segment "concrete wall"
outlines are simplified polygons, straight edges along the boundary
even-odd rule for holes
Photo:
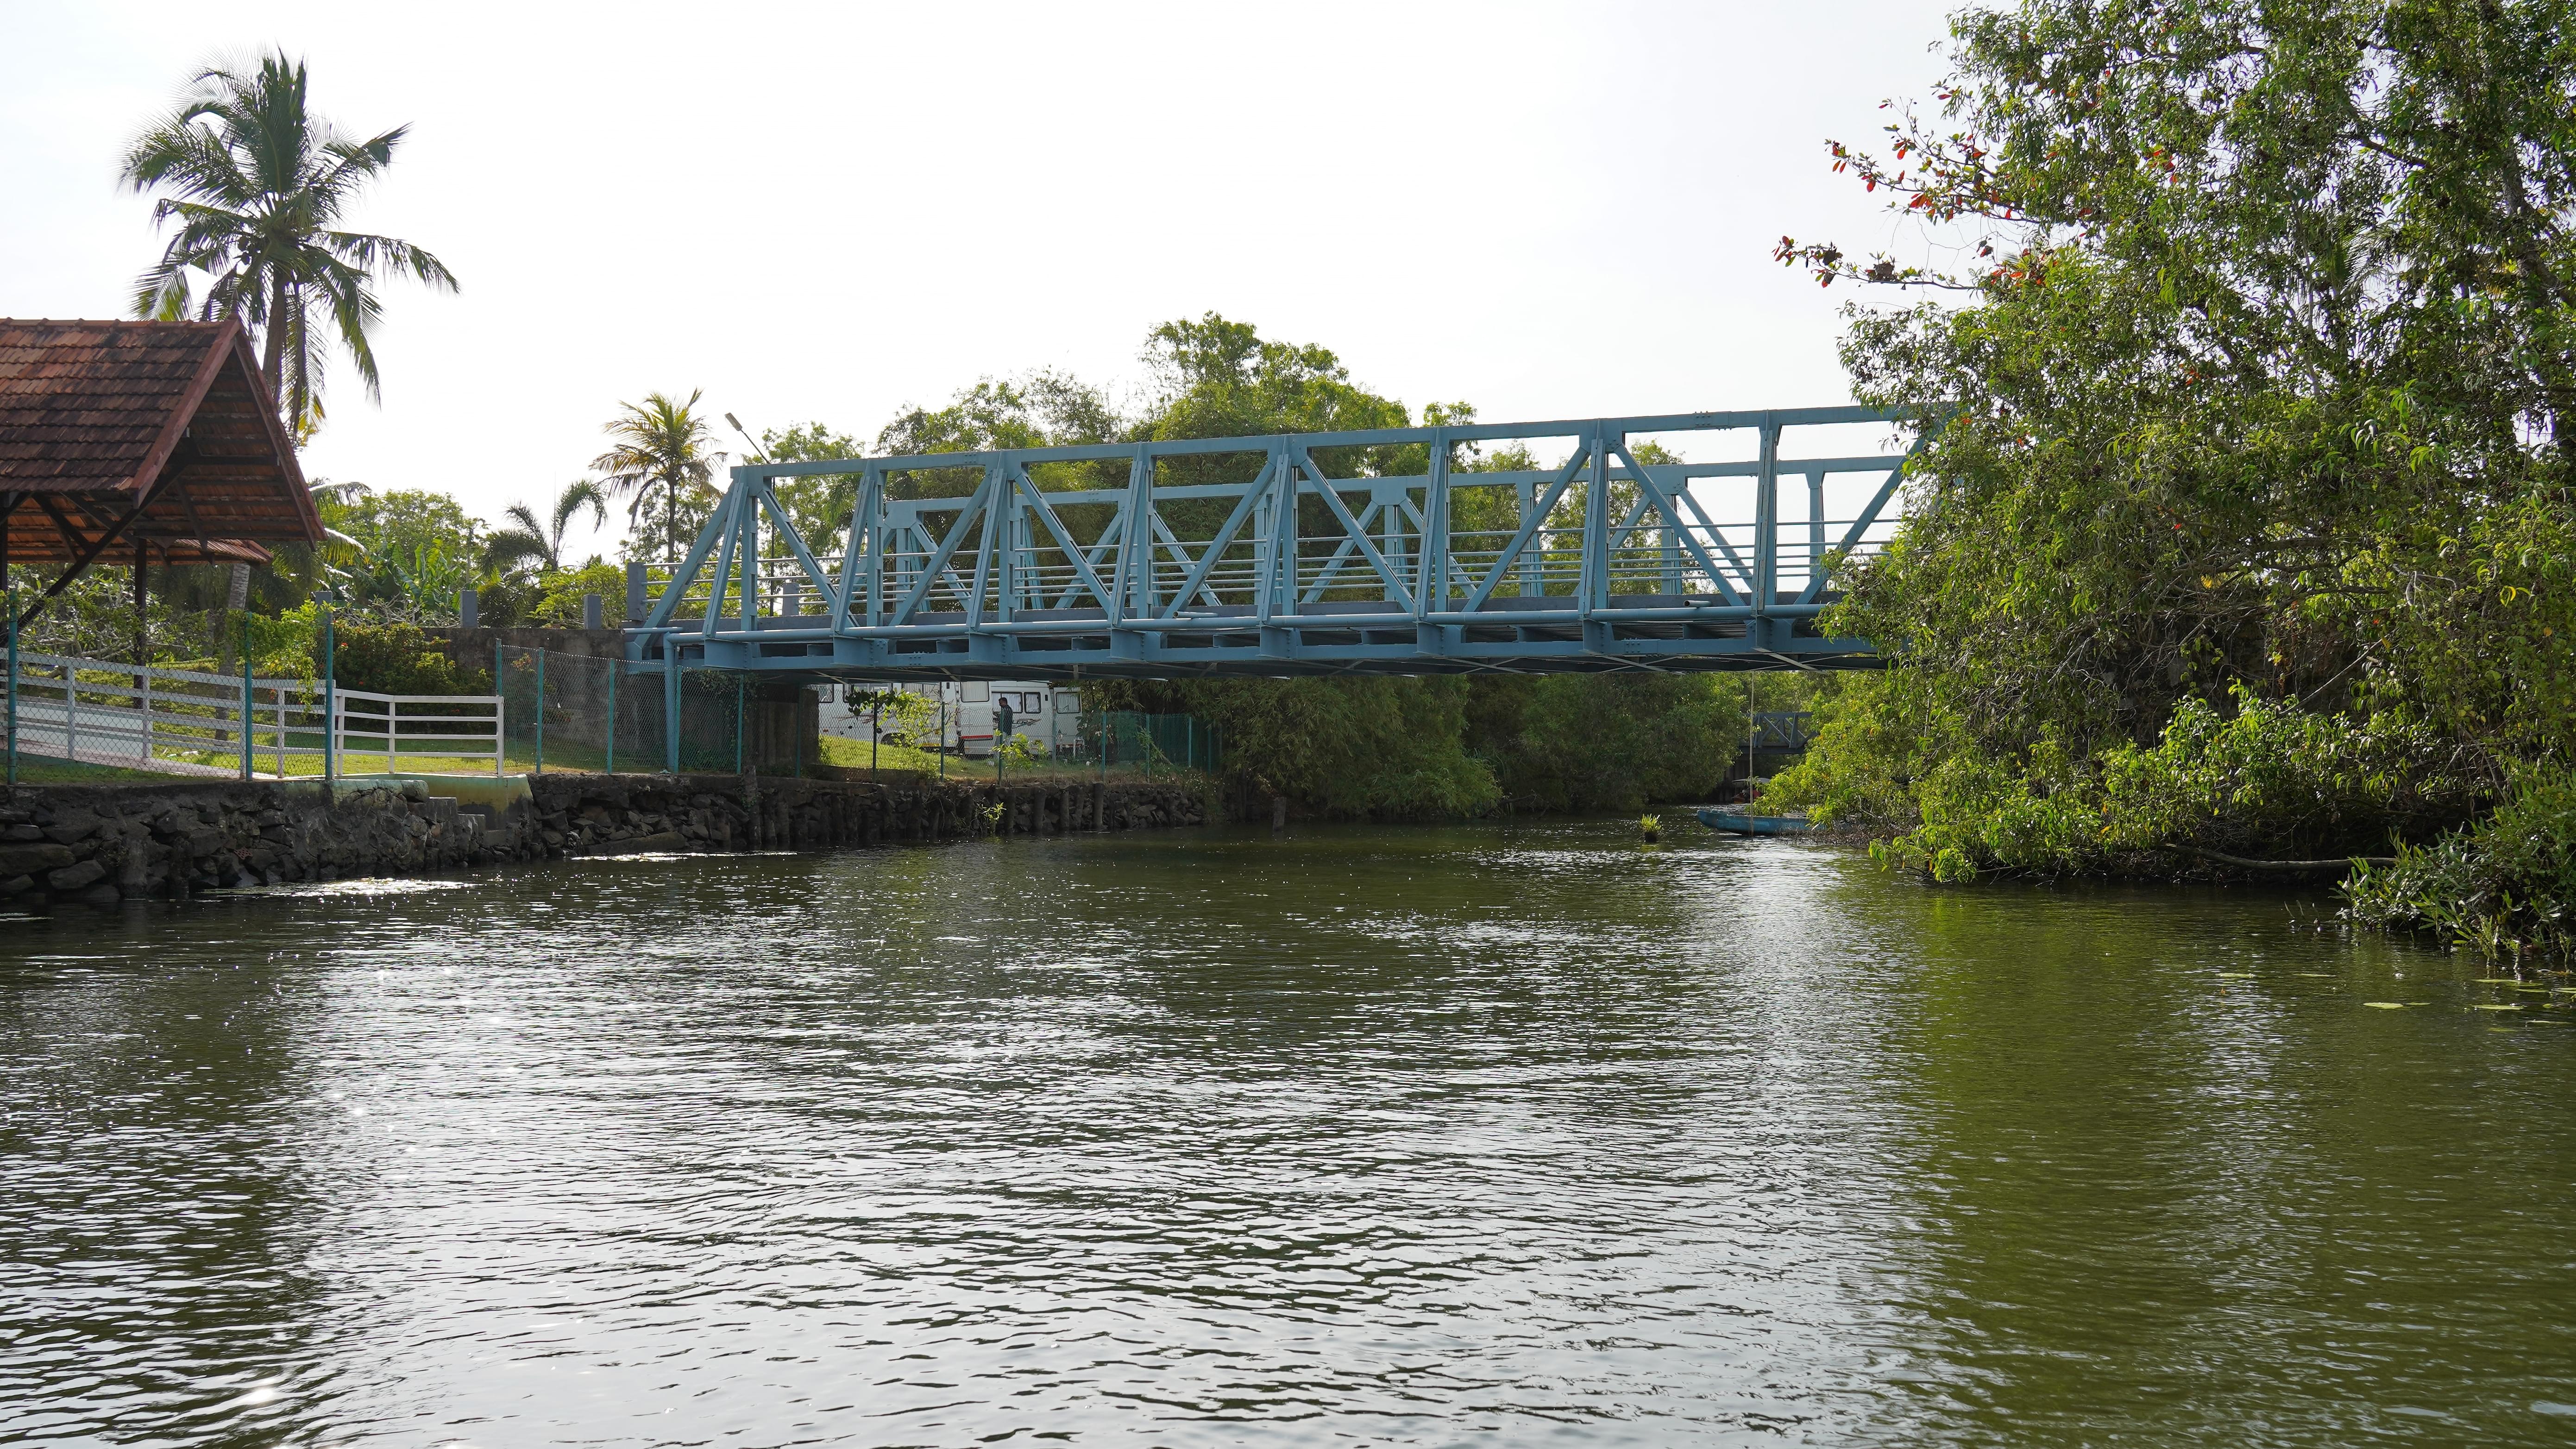
[[[1207,823],[1201,802],[1176,787],[1139,782],[1011,784],[903,780],[880,784],[717,775],[605,775],[568,773],[528,777],[347,783],[226,781],[20,787],[0,803],[0,896],[19,906],[38,901],[111,905],[130,897],[183,897],[195,890],[363,876],[397,876],[581,855],[830,848],[969,838],[990,833],[1054,833]]]

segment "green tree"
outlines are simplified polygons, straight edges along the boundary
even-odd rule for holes
[[[401,126],[361,141],[345,137],[308,109],[305,65],[277,53],[261,57],[255,70],[210,67],[195,75],[174,112],[148,129],[127,149],[120,180],[135,191],[168,190],[154,206],[155,225],[177,223],[160,260],[137,280],[134,315],[149,318],[239,318],[259,334],[263,372],[293,434],[307,438],[323,419],[322,392],[325,338],[337,337],[373,399],[381,392],[372,334],[381,311],[375,285],[386,275],[408,275],[433,288],[456,290],[454,275],[431,253],[400,239],[337,229],[342,214],[367,185],[383,175],[409,128]],[[197,275],[205,278],[202,300],[194,292]]]
[[[2576,30],[2563,3],[2027,3],[1959,15],[1938,124],[1901,117],[1883,157],[1832,143],[1832,162],[1944,232],[1977,264],[1965,275],[1783,239],[1779,256],[1833,281],[1953,289],[1967,304],[1856,312],[1844,351],[1860,398],[1944,420],[1909,484],[1908,520],[1888,554],[1863,565],[1832,626],[1880,640],[1906,665],[1853,697],[1782,793],[1892,833],[1896,855],[1955,877],[1985,868],[2171,870],[2206,860],[2197,851],[2365,854],[2456,821],[2515,784],[2521,760],[2565,759],[2576,742],[2567,431],[2576,401],[2576,323],[2566,282],[2576,269]],[[2147,807],[2141,790],[2200,802],[2193,812]],[[2268,724],[2219,729],[2253,710]]]
[[[1651,802],[1708,799],[1725,779],[1745,730],[1745,691],[1739,678],[1704,674],[1567,674],[1506,676],[1473,680],[1464,716],[1466,748],[1490,767],[1501,791],[1518,805],[1572,812],[1633,811]]]
[[[484,543],[485,565],[503,573],[533,567],[542,575],[551,575],[567,568],[563,552],[571,523],[587,511],[594,529],[606,524],[607,497],[596,482],[581,478],[565,485],[543,517],[525,503],[511,503],[504,511],[512,526],[494,532]]]
[[[772,489],[818,558],[835,551],[855,501],[858,478],[853,474],[826,474],[776,479]],[[868,456],[866,448],[857,439],[816,421],[782,430],[764,430],[759,441],[759,460],[768,462],[825,461]]]
[[[1103,391],[1064,374],[1042,369],[1009,379],[985,378],[960,393],[948,406],[936,410],[908,404],[877,436],[875,450],[878,455],[899,456],[1116,442],[1134,435],[1135,425],[1121,415]],[[1125,463],[1043,464],[1031,473],[1040,488],[1124,487]],[[980,481],[973,471],[939,469],[898,476],[892,483],[898,497],[963,496]]]
[[[726,455],[713,449],[714,437],[709,421],[695,410],[703,391],[696,390],[682,403],[659,391],[648,394],[642,402],[623,404],[621,414],[604,426],[614,445],[591,462],[611,496],[627,500],[631,527],[641,529],[659,498],[664,558],[676,559],[684,553],[683,534],[694,534],[718,499],[713,474]]]

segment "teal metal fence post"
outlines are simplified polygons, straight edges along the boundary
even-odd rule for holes
[[[335,653],[332,612],[326,607],[323,611],[323,679],[324,691],[323,724],[323,765],[326,784],[336,780],[337,728],[335,678]]]
[[[17,782],[19,654],[18,615],[14,583],[7,590],[9,612],[6,709],[7,785],[14,790]]]
[[[619,681],[619,668],[616,659],[609,659],[607,663],[607,685],[605,759],[604,773],[613,775],[615,762],[616,710]]]
[[[254,715],[253,670],[249,642],[249,620],[246,612],[239,622],[242,664],[241,709],[241,777],[244,782],[251,781],[254,771]]]
[[[542,774],[543,763],[544,718],[543,714],[544,668],[545,652],[543,648],[535,650],[534,695],[534,754],[533,773]]]
[[[680,735],[681,725],[680,678],[675,639],[668,632],[662,637],[665,653],[664,688],[666,734],[666,770],[675,777],[680,771]]]

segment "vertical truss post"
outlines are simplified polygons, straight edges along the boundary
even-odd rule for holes
[[[1138,443],[1131,459],[1129,483],[1117,515],[1118,540],[1111,584],[1112,597],[1104,614],[1111,629],[1110,646],[1114,658],[1142,658],[1142,635],[1123,627],[1131,620],[1150,620],[1153,616],[1151,535],[1153,514],[1151,491],[1154,473],[1153,455],[1148,444]]]
[[[1540,567],[1544,549],[1544,535],[1541,531],[1531,534],[1531,547],[1524,547],[1519,561],[1520,591],[1522,597],[1538,597],[1544,592]],[[1524,479],[1516,485],[1521,526],[1529,525],[1536,507],[1537,495],[1534,481]]]
[[[1251,538],[1254,548],[1254,581],[1250,599],[1256,620],[1266,625],[1274,611],[1276,569],[1276,480],[1279,458],[1274,452],[1266,462],[1264,471],[1250,486],[1259,490],[1253,509]]]
[[[1824,486],[1825,474],[1820,470],[1809,470],[1806,475],[1809,498],[1809,543],[1807,576],[1808,592],[1812,592],[1822,576],[1826,547]]]
[[[1407,561],[1406,549],[1409,536],[1403,521],[1403,500],[1407,490],[1400,485],[1372,488],[1372,502],[1381,509],[1384,520],[1382,553],[1389,567],[1384,597],[1392,601],[1398,596],[1396,577],[1405,573]]]
[[[1273,438],[1263,472],[1251,486],[1260,490],[1252,515],[1255,549],[1252,600],[1256,620],[1266,626],[1278,611],[1282,572],[1280,549],[1283,484],[1287,484],[1292,471],[1279,441]],[[1294,491],[1287,491],[1285,507],[1294,509]]]
[[[741,534],[738,552],[741,567],[739,629],[749,635],[757,626],[755,620],[760,616],[760,593],[762,574],[760,551],[760,516],[753,484],[741,488],[742,496],[737,504],[736,524]]]
[[[1012,620],[1019,583],[1021,539],[1019,501],[1012,477],[1013,466],[1006,462],[1002,467],[987,519],[988,536],[992,537],[993,619],[1004,623]]]
[[[1769,612],[1777,598],[1779,514],[1778,509],[1778,455],[1781,427],[1767,411],[1762,417],[1756,504],[1755,537],[1754,622],[1747,633],[1768,636]]]
[[[833,627],[836,632],[849,627],[860,589],[865,591],[864,623],[874,627],[881,617],[883,591],[882,508],[883,471],[871,467],[862,473],[854,501],[842,567],[840,596],[835,605]]]
[[[722,517],[714,522],[720,537],[716,567],[710,578],[709,595],[699,633],[712,637],[719,625],[732,575],[735,548],[739,537],[736,511],[741,491],[740,480],[738,475],[734,486],[719,505]],[[671,587],[675,591],[681,588],[686,576],[685,571],[675,578]]]
[[[1434,428],[1430,444],[1413,599],[1417,650],[1432,655],[1448,655],[1452,629],[1427,622],[1425,615],[1436,609],[1445,611],[1449,606],[1447,577],[1448,543],[1450,446],[1446,428]]]
[[[1010,503],[1003,516],[1005,548],[998,562],[997,591],[998,618],[1005,622],[1015,619],[1034,576],[1034,560],[1030,537],[1029,518],[1024,499],[1006,477],[1004,492]]]
[[[1661,569],[1660,592],[1673,596],[1684,595],[1683,568],[1683,544],[1680,532],[1680,510],[1677,502],[1668,510],[1658,503],[1654,511],[1664,520],[1658,530]],[[1627,455],[1640,474],[1640,490],[1645,497],[1661,499],[1661,486],[1645,476],[1644,471],[1649,465],[1636,458],[1634,449],[1627,449]],[[1689,488],[1689,478],[1676,479],[1680,490]]]
[[[1447,541],[1450,447],[1445,428],[1434,428],[1429,450],[1420,543],[1416,561],[1415,613],[1417,618],[1434,609],[1447,608]]]
[[[995,521],[1000,502],[995,497],[999,468],[989,464],[968,511],[976,531],[976,552],[971,585],[964,603],[965,620],[970,632],[985,622],[985,604],[991,581],[997,532]]]
[[[1151,508],[1150,494],[1154,465],[1148,446],[1139,443],[1132,458],[1129,485],[1119,511],[1119,548],[1115,565],[1113,625],[1130,618],[1151,618],[1153,609],[1150,542]]]
[[[1322,487],[1321,477],[1308,477],[1297,465],[1285,437],[1275,440],[1272,492],[1274,502],[1271,519],[1275,537],[1272,613],[1296,614],[1301,566],[1302,531],[1300,518],[1303,492],[1309,483]]]
[[[1584,444],[1590,452],[1589,471],[1585,497],[1578,571],[1577,615],[1588,619],[1596,608],[1606,606],[1609,586],[1609,474],[1607,434],[1598,422],[1587,433]]]
[[[1297,573],[1296,550],[1298,497],[1298,473],[1285,438],[1273,438],[1264,475],[1252,485],[1264,489],[1254,520],[1261,530],[1256,551],[1254,602],[1264,656],[1285,657],[1292,651],[1297,636],[1290,629],[1274,627],[1273,622],[1282,612],[1293,612]]]

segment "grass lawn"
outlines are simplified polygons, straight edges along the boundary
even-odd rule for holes
[[[17,756],[16,775],[19,784],[94,784],[140,782],[168,783],[189,778],[181,775],[72,761],[29,754],[23,751]]]
[[[876,747],[876,768],[885,772],[917,772],[935,775],[940,771],[940,758],[932,752],[904,746],[881,745]],[[870,742],[827,735],[820,738],[822,762],[835,767],[862,770],[870,769],[871,747]],[[961,761],[951,758],[947,764],[952,774],[959,769]]]
[[[983,782],[996,777],[992,759],[968,759],[889,743],[875,748],[875,769],[889,777],[911,774]],[[67,761],[23,753],[18,757],[21,783],[99,783],[185,779],[189,776]],[[393,761],[381,754],[343,751],[340,774],[355,776],[395,773],[431,775],[492,775],[491,760],[406,754]],[[820,764],[861,773],[871,768],[871,745],[865,741],[823,735],[819,740]],[[1008,781],[1099,779],[1098,767],[1037,761],[1007,765],[1003,778]],[[607,762],[602,751],[591,746],[549,742],[543,762],[547,771],[600,771]],[[183,752],[163,748],[163,757],[214,767],[229,776],[238,768],[237,752]],[[663,765],[657,751],[621,751],[616,762],[621,773],[657,773]],[[512,740],[506,750],[503,774],[531,773],[538,763],[527,741]],[[288,755],[283,763],[288,778],[319,778],[324,772],[319,754]],[[261,778],[274,778],[279,763],[276,755],[262,750],[254,757],[254,769]],[[685,763],[692,772],[730,773],[729,762],[709,764],[692,760]],[[1113,767],[1109,775],[1122,779],[1138,777],[1140,770],[1133,764]],[[1186,772],[1168,765],[1155,768],[1154,776],[1178,778]]]
[[[1015,762],[1005,766],[1004,780],[1091,780],[1101,778],[1098,766],[1037,760],[1024,763]],[[876,767],[883,772],[910,771],[936,776],[942,772],[941,756],[931,751],[888,745],[880,746]],[[835,767],[862,770],[869,768],[871,745],[866,741],[824,735],[821,741],[824,762]],[[953,755],[946,757],[945,773],[949,778],[989,781],[996,775],[992,758],[968,759]],[[1135,765],[1113,766],[1109,775],[1123,779],[1138,775]],[[1157,767],[1155,775],[1178,777],[1182,772],[1174,767]]]

